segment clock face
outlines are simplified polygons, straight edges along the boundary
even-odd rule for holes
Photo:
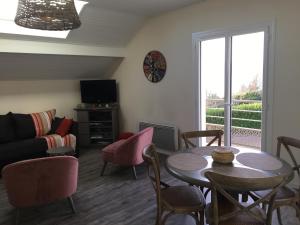
[[[152,82],[156,83],[162,80],[166,72],[166,62],[165,58],[161,52],[157,51],[151,51],[146,55],[144,60],[143,67],[144,73],[147,79]]]

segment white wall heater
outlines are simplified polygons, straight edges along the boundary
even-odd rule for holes
[[[139,125],[139,130],[142,130],[148,127],[152,127],[154,128],[153,141],[152,141],[155,145],[156,146],[158,151],[164,153],[169,153],[174,152],[178,150],[178,128],[174,126],[170,126],[157,124],[144,122],[140,122]]]

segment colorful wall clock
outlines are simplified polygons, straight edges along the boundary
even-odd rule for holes
[[[164,56],[161,52],[157,51],[150,51],[145,57],[143,65],[144,74],[148,80],[154,83],[156,83],[162,80],[165,75],[167,66],[166,64],[166,60]]]

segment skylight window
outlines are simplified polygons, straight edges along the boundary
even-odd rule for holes
[[[70,31],[71,30],[65,31],[50,31],[40,30],[30,29],[19,26],[14,23],[14,19],[16,14],[18,2],[18,0],[0,0],[0,33],[13,34],[24,35],[35,36],[44,37],[57,38],[66,39]],[[88,2],[77,0],[75,0],[75,6],[78,13],[79,15],[83,8]]]

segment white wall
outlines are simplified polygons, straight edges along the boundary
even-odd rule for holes
[[[12,40],[0,38],[0,53],[30,53],[25,60],[20,59],[19,55],[12,61],[3,65],[2,74],[0,69],[0,114],[5,114],[10,111],[18,113],[27,113],[38,112],[54,108],[57,108],[57,116],[64,116],[76,119],[76,115],[73,110],[76,105],[81,102],[79,83],[76,79],[87,79],[99,76],[99,74],[105,74],[113,69],[106,66],[108,59],[106,57],[124,57],[124,48],[119,48],[95,46],[91,46],[68,44],[33,41]],[[37,56],[33,54],[57,55],[61,55],[60,60],[67,62],[63,69],[61,63],[43,63],[44,67],[43,72],[40,66],[34,64],[39,63],[43,56],[38,61],[33,59],[32,66],[35,66],[35,70],[24,65],[24,61],[33,56]],[[88,57],[83,61],[80,68],[75,71],[76,65],[71,68],[66,72],[67,69],[73,61],[65,60],[70,58],[62,56],[104,56],[103,60],[99,57],[99,66],[88,62]],[[18,71],[8,78],[6,69],[9,71]],[[10,63],[15,63],[15,68],[7,68]],[[27,81],[15,81],[20,78],[23,79],[31,79]],[[47,79],[45,80],[32,80],[32,78]],[[59,70],[59,75],[55,72],[55,70]],[[96,61],[91,59],[90,61]]]
[[[127,48],[126,58],[113,76],[119,80],[120,88],[120,97],[123,129],[136,131],[139,121],[146,121],[175,124],[182,130],[189,130],[195,128],[196,94],[194,83],[195,79],[192,74],[192,33],[223,28],[232,28],[258,24],[272,21],[276,23],[274,86],[269,88],[274,88],[273,121],[272,141],[274,149],[275,139],[278,135],[287,135],[300,138],[300,106],[299,102],[300,90],[299,86],[300,82],[300,45],[299,40],[300,28],[297,24],[300,20],[300,0],[294,0],[283,1],[279,0],[254,0],[250,1],[240,0],[210,0],[151,19],[146,24],[137,34]],[[165,55],[168,65],[166,77],[159,83],[155,84],[148,82],[144,76],[142,68],[143,59],[147,52],[154,49],[159,50]]]
[[[0,81],[0,114],[5,114],[10,111],[17,113],[26,113],[39,112],[55,108],[57,111],[57,115],[62,117],[63,116],[70,118],[76,118],[73,109],[81,101],[80,96],[80,92],[79,81],[73,80],[47,80],[43,81]]]

